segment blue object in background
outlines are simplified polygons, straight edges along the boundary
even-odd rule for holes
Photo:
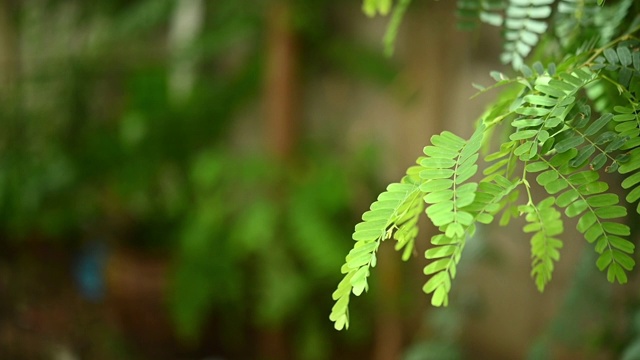
[[[95,302],[99,302],[103,300],[105,293],[105,282],[104,278],[108,249],[106,243],[100,240],[92,240],[83,247],[77,255],[75,259],[73,273],[76,285],[81,295],[88,300]]]

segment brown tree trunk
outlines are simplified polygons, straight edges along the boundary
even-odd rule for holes
[[[288,0],[271,2],[267,18],[267,30],[266,67],[264,89],[265,130],[267,151],[275,158],[280,161],[287,161],[292,157],[297,137],[297,108],[297,50],[294,31],[292,27],[291,14],[292,10]],[[281,325],[272,325],[260,329],[259,354],[260,359],[288,359],[287,337]]]
[[[294,32],[291,23],[291,8],[287,1],[278,1],[271,5],[268,15],[268,28],[266,69],[265,78],[265,109],[267,142],[268,150],[278,158],[286,159],[292,156],[297,136],[296,116],[297,92],[297,50]]]

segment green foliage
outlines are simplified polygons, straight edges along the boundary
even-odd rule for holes
[[[421,191],[425,194],[423,199],[428,204],[426,212],[433,223],[443,233],[433,237],[430,242],[435,246],[425,252],[425,257],[433,261],[425,267],[424,273],[432,276],[424,286],[423,291],[428,294],[432,293],[431,303],[435,306],[447,305],[451,281],[456,276],[456,266],[461,256],[468,232],[471,236],[473,232],[474,215],[465,208],[474,204],[478,183],[467,181],[476,174],[478,167],[476,163],[479,156],[478,152],[482,143],[482,133],[483,127],[480,127],[468,142],[449,132],[444,132],[431,138],[432,146],[425,147],[424,153],[428,156],[420,161],[422,168],[420,176],[423,181],[420,187]]]
[[[477,0],[461,0],[458,4],[457,16],[459,20],[457,25],[460,29],[467,30],[476,29],[481,22],[484,23],[496,26],[501,26],[504,19],[500,12],[505,10],[506,2],[503,0],[485,0],[481,1]]]
[[[536,180],[549,194],[554,195],[558,206],[564,208],[566,217],[579,217],[577,228],[584,236],[587,241],[594,244],[596,252],[601,254],[596,263],[600,270],[607,269],[607,277],[612,283],[616,278],[619,283],[627,283],[627,277],[624,270],[628,271],[632,269],[635,263],[628,253],[633,253],[634,244],[620,236],[629,236],[630,232],[629,226],[604,220],[626,217],[626,208],[618,205],[619,200],[617,195],[605,192],[608,188],[607,183],[597,181],[600,175],[593,170],[577,172],[569,164],[571,159],[575,159],[578,153],[574,148],[569,151],[556,155],[549,160],[541,158],[542,162],[530,164],[526,167],[537,171],[546,170],[538,175]]]
[[[458,27],[462,29],[475,29],[479,23],[483,23],[502,28],[504,40],[504,50],[501,57],[502,63],[512,64],[515,69],[519,69],[523,64],[524,59],[538,43],[541,37],[548,30],[548,25],[545,20],[551,15],[553,0],[461,0],[458,4]]]
[[[70,1],[17,2],[1,7],[14,10],[2,30],[2,49],[9,55],[2,64],[2,74],[13,74],[0,93],[0,241],[54,239],[74,244],[99,237],[118,249],[122,247],[169,258],[172,267],[165,301],[179,336],[192,340],[199,338],[204,325],[214,317],[216,330],[222,329],[226,349],[252,350],[237,339],[261,328],[284,327],[296,334],[296,343],[327,343],[330,335],[322,324],[322,314],[306,306],[331,288],[340,275],[333,272],[347,248],[340,238],[352,216],[349,186],[360,181],[359,191],[368,192],[362,175],[369,171],[335,159],[337,155],[315,156],[307,163],[303,149],[311,146],[301,132],[295,158],[287,165],[266,158],[241,155],[253,151],[262,129],[260,116],[240,116],[248,126],[233,130],[239,112],[250,115],[260,110],[255,106],[263,90],[267,2],[239,1],[202,2],[203,29],[190,41],[183,40],[179,50],[170,45],[175,12],[184,1],[162,0],[102,1]],[[389,60],[346,34],[331,21],[342,1],[302,1],[289,3],[302,74],[298,81],[330,72],[384,84],[395,78],[396,72]],[[188,96],[178,102],[171,100],[174,64],[184,59],[193,64],[193,87]],[[412,252],[411,221],[407,220],[397,234],[398,245]],[[316,357],[324,355],[314,346],[306,346]],[[237,142],[239,130],[246,141]],[[318,308],[330,304],[327,298]]]
[[[524,58],[531,52],[532,48],[536,46],[540,39],[547,29],[548,25],[545,21],[551,13],[551,5],[554,0],[542,0],[518,1],[510,0],[505,12],[504,31],[504,51],[501,57],[502,62],[512,64],[515,69],[521,68],[524,62]]]
[[[346,261],[341,270],[345,276],[332,296],[336,302],[332,309],[330,317],[338,330],[349,326],[348,305],[351,293],[358,296],[368,289],[367,279],[370,274],[370,269],[376,266],[376,253],[381,242],[392,237],[397,241],[396,250],[403,249],[403,259],[407,260],[413,249],[413,243],[417,234],[417,219],[423,208],[423,203],[419,200],[422,195],[414,167],[410,169],[400,183],[390,184],[385,192],[381,193],[368,211],[363,214],[361,223],[357,224],[352,237],[356,242],[353,248],[346,257]]]
[[[389,56],[393,54],[395,40],[397,36],[398,30],[404,15],[412,0],[399,0],[395,7],[393,7],[393,0],[364,0],[363,5],[363,9],[364,13],[371,17],[375,16],[377,14],[386,15],[393,9],[390,22],[385,33],[383,42],[384,42],[386,56]]]
[[[537,204],[538,205],[530,204],[519,206],[519,211],[526,215],[526,219],[528,223],[523,230],[526,233],[534,233],[531,239],[532,270],[531,274],[534,278],[539,291],[543,291],[545,286],[551,279],[554,266],[554,261],[558,261],[560,257],[559,249],[562,248],[562,241],[554,237],[563,233],[563,223],[561,219],[561,213],[553,206],[555,201],[555,197],[549,197]]]
[[[365,14],[371,17],[376,15],[377,12],[381,15],[386,15],[391,11],[393,0],[364,0],[362,8]]]
[[[462,28],[484,23],[501,27],[504,35],[503,62],[512,64],[519,73],[511,77],[499,72],[490,73],[497,83],[487,88],[477,85],[481,94],[493,89],[503,89],[502,93],[481,117],[473,135],[468,141],[446,131],[431,138],[431,145],[424,148],[425,156],[418,159],[419,169],[411,168],[420,176],[399,184],[392,184],[365,215],[354,233],[355,246],[348,256],[342,272],[347,275],[333,295],[337,302],[331,317],[339,330],[348,322],[348,297],[351,292],[359,296],[366,288],[371,265],[375,265],[375,252],[382,241],[400,230],[404,218],[396,217],[397,209],[404,209],[409,198],[413,211],[421,207],[414,202],[414,194],[424,202],[426,215],[440,232],[431,239],[431,246],[424,255],[430,261],[423,272],[430,277],[423,289],[434,306],[446,306],[458,264],[467,241],[472,241],[477,224],[491,224],[502,210],[499,225],[506,225],[513,218],[524,215],[524,232],[531,234],[532,276],[540,292],[551,280],[555,263],[560,259],[565,218],[577,218],[577,229],[598,254],[594,264],[610,282],[626,283],[635,263],[633,256],[635,245],[629,239],[632,230],[625,222],[628,211],[615,192],[621,187],[626,190],[625,200],[631,205],[640,199],[640,41],[640,19],[633,19],[632,4],[627,0],[604,6],[602,1],[540,0],[529,1],[513,0],[507,2],[462,0],[457,4]],[[475,181],[480,149],[492,147],[492,137],[499,141],[499,149],[484,157],[484,178]],[[607,182],[599,180],[603,173],[624,175]],[[534,186],[549,194],[541,200],[535,199]],[[524,63],[528,53],[535,53],[536,60],[530,67]],[[526,190],[527,202],[520,205],[519,190]],[[412,225],[410,241],[415,241],[417,229]],[[562,24],[566,21],[576,25],[571,28]],[[411,211],[412,224],[416,214]]]

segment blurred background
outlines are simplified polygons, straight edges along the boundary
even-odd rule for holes
[[[400,28],[394,57],[383,57],[382,40],[388,19],[367,19],[361,12],[359,1],[317,0],[0,0],[0,359],[329,359],[600,358],[611,358],[636,341],[635,280],[624,289],[607,285],[580,237],[568,233],[561,265],[544,295],[538,294],[529,276],[529,244],[519,230],[487,228],[466,248],[449,309],[431,309],[423,292],[422,255],[434,230],[425,220],[413,260],[403,264],[389,243],[382,248],[368,294],[351,301],[351,329],[337,333],[328,318],[343,259],[352,245],[351,234],[361,215],[389,181],[397,181],[416,159],[431,135],[446,129],[468,137],[489,96],[470,101],[472,82],[489,84],[488,70],[499,69],[500,34],[490,31],[467,33],[456,31],[455,1],[415,2]]]

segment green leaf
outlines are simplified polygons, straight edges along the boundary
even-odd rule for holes
[[[511,134],[509,138],[514,141],[528,139],[533,137],[537,135],[538,134],[538,130],[523,130],[515,133]]]
[[[640,149],[635,149],[631,151],[630,155],[630,159],[624,164],[620,166],[619,171],[621,174],[625,174],[638,169],[640,168]]]
[[[607,160],[606,154],[605,153],[601,153],[597,155],[596,156],[591,162],[591,165],[592,169],[597,170],[603,167]]]
[[[640,172],[638,172],[624,179],[621,185],[624,189],[627,189],[631,187],[640,183]]]
[[[373,229],[371,230],[361,230],[354,232],[352,238],[357,241],[369,241],[377,239],[382,236],[384,235],[384,230],[377,229]]]
[[[629,236],[630,234],[630,229],[628,225],[618,223],[608,222],[603,222],[602,225],[605,231],[611,234],[623,236]]]
[[[428,193],[424,198],[425,203],[434,204],[439,203],[447,200],[451,200],[452,199],[454,195],[454,191],[450,189],[446,189],[448,190],[443,190],[436,192]]]
[[[543,116],[547,115],[552,111],[547,108],[533,107],[518,107],[515,112],[518,114],[528,116]]]
[[[438,246],[430,249],[425,252],[425,258],[428,259],[436,259],[440,258],[447,257],[455,253],[457,249],[457,245],[449,245],[445,246]],[[448,263],[448,259],[440,259],[443,260],[447,260]]]
[[[627,194],[626,199],[627,202],[632,203],[640,199],[640,186],[635,188]]]
[[[502,169],[509,163],[509,159],[503,159],[499,161],[498,161],[490,166],[483,170],[483,173],[486,177],[486,175],[490,175],[495,173]]]
[[[626,208],[625,208],[621,206],[610,206],[612,207],[600,208],[595,210],[596,215],[600,218],[605,219],[609,219],[620,218],[626,216],[627,214]]]
[[[586,136],[590,136],[595,134],[607,124],[610,122],[613,117],[614,116],[610,113],[605,113],[607,114],[604,114],[598,119],[591,124],[583,133]]]
[[[420,162],[420,166],[427,168],[432,168],[436,169],[443,168],[450,168],[454,166],[457,162],[453,159],[443,158],[428,157],[424,159]]]
[[[578,188],[579,192],[583,195],[588,195],[600,193],[605,191],[609,188],[607,183],[603,182],[596,182],[592,183],[583,185]]]
[[[335,301],[330,317],[336,329],[348,328],[348,307],[349,297],[351,293],[357,296],[361,294],[368,288],[367,279],[371,267],[375,266],[376,260],[376,252],[381,241],[390,237],[391,229],[398,229],[393,237],[398,241],[402,240],[402,244],[398,249],[405,248],[405,254],[412,249],[414,240],[417,235],[417,219],[423,208],[422,193],[413,168],[409,168],[406,175],[400,183],[392,183],[386,189],[362,216],[363,222],[357,224],[352,237],[356,242],[346,258],[342,270],[345,276],[332,296]]]
[[[367,280],[366,280],[369,275],[369,266],[363,266],[355,272],[351,280],[352,290],[353,294],[357,296],[361,295],[363,291],[367,288]]]
[[[435,192],[450,189],[453,184],[453,180],[449,179],[437,179],[435,180],[427,181],[420,186],[420,191],[427,193]]]
[[[563,153],[576,148],[583,143],[585,139],[583,137],[577,136],[572,136],[561,141],[556,144],[555,148],[559,153]]]
[[[579,186],[594,183],[599,177],[598,173],[594,171],[583,171],[581,172],[575,173],[569,176],[568,179],[571,184],[575,186]]]
[[[545,186],[552,181],[557,180],[559,175],[557,171],[553,170],[549,170],[540,174],[535,178],[539,185],[544,186]]]
[[[428,169],[430,170],[425,170],[420,172],[420,177],[425,180],[446,179],[450,178],[454,173],[454,170],[450,169]]]
[[[540,84],[533,87],[537,90],[547,95],[559,98],[563,97],[567,94],[562,90],[548,85]]]
[[[466,181],[476,174],[478,167],[477,165],[474,165],[459,171],[456,177],[455,181],[456,185],[460,184]]]
[[[520,145],[514,150],[513,154],[520,157],[521,156],[525,156],[529,153],[533,146],[534,147],[535,147],[534,143],[530,141],[528,141]]]
[[[609,236],[608,240],[613,247],[622,251],[629,254],[632,254],[635,248],[634,244],[628,240],[615,236]],[[633,263],[629,263],[627,260],[627,264],[623,267],[628,270],[633,266]],[[627,256],[625,259],[629,259]]]
[[[627,254],[623,252],[615,250],[611,250],[612,256],[613,256],[613,260],[617,263],[624,269],[628,271],[632,269],[635,265],[635,261]],[[633,249],[634,248],[629,249],[632,251]]]
[[[567,188],[569,184],[566,180],[562,178],[559,178],[555,180],[550,182],[544,186],[546,191],[551,195],[555,194]]]
[[[632,63],[632,58],[631,53],[627,47],[623,46],[619,46],[617,49],[617,54],[621,64],[622,65],[626,67],[630,66]]]
[[[580,199],[582,200],[577,200],[570,205],[566,208],[565,213],[567,216],[571,218],[581,214],[582,213],[587,209],[589,205],[588,205],[587,201]]]
[[[621,113],[614,116],[613,117],[613,121],[620,122],[622,122],[631,121],[636,119],[636,116],[633,112],[629,113],[624,112],[626,113]],[[618,109],[622,108],[623,109],[622,107],[615,107]]]
[[[548,84],[550,86],[557,89],[561,90],[565,92],[574,92],[577,88],[572,84],[556,79],[551,79]]]
[[[600,271],[604,271],[612,262],[613,261],[613,257],[611,251],[607,251],[600,255],[596,263],[597,266]]]
[[[434,146],[427,146],[423,148],[423,153],[428,156],[433,157],[439,157],[452,159],[458,155],[458,151],[456,150],[452,150],[447,148],[443,148]]]
[[[586,214],[581,217],[578,221],[577,227],[576,227],[579,232],[583,233],[585,232],[593,225],[598,221],[596,214],[592,212],[587,212]]]
[[[565,207],[567,206],[580,197],[580,193],[575,189],[570,189],[558,196],[556,202],[559,207]]]
[[[617,135],[615,132],[609,131],[608,132],[602,133],[595,141],[596,144],[598,145],[602,145],[607,143],[611,141],[618,136]]]
[[[577,156],[573,159],[570,161],[570,165],[574,167],[579,167],[584,163],[592,156],[595,151],[595,146],[594,146],[590,144],[581,148],[578,152]]]
[[[512,126],[518,128],[532,127],[541,125],[545,121],[541,118],[520,118],[516,120],[514,120],[511,124]]]
[[[533,173],[548,169],[549,165],[543,162],[531,162],[533,163],[528,163],[525,168],[527,172],[531,172]]]
[[[585,239],[590,243],[594,242],[600,238],[600,236],[604,234],[605,230],[604,231],[603,227],[597,226],[593,226],[587,230],[584,234]]]
[[[450,262],[451,261],[447,258],[442,258],[444,259],[439,259],[433,262],[432,262],[424,268],[424,273],[425,275],[429,275],[440,272],[444,270],[449,266]],[[429,259],[435,258],[433,257],[426,257]]]
[[[627,283],[627,278],[626,274],[620,265],[614,262],[610,264],[610,265],[607,272],[607,277],[608,281],[613,283],[613,282],[617,280],[620,284],[624,284]]]
[[[466,142],[464,139],[448,131],[444,131],[439,135],[435,135],[431,137],[431,143],[435,146],[446,149],[457,151],[461,150],[465,146]]]
[[[612,48],[608,48],[604,50],[604,53],[603,53],[605,57],[610,64],[617,64],[618,62],[618,56],[615,50],[611,49]]]
[[[613,205],[618,204],[619,200],[617,195],[609,193],[601,194],[592,196],[587,199],[587,203],[592,207],[600,207]]]
[[[446,306],[448,303],[448,291],[443,287],[439,287],[434,292],[431,300],[431,304],[436,307],[442,306]]]
[[[624,146],[628,139],[627,137],[617,137],[605,148],[605,152],[609,153],[613,151],[617,150]]]
[[[549,197],[542,201],[536,205],[531,204],[519,207],[519,209],[527,214],[526,219],[529,223],[523,229],[525,233],[534,232],[531,241],[532,271],[531,274],[534,278],[539,291],[543,291],[547,283],[551,280],[553,269],[553,262],[558,261],[560,256],[558,251],[562,246],[562,241],[552,237],[563,233],[563,225],[561,219],[561,214],[553,207],[554,201],[554,197]]]
[[[556,99],[544,96],[534,95],[528,95],[524,97],[525,102],[527,102],[533,105],[538,105],[546,107],[550,107],[556,105],[557,101]]]

